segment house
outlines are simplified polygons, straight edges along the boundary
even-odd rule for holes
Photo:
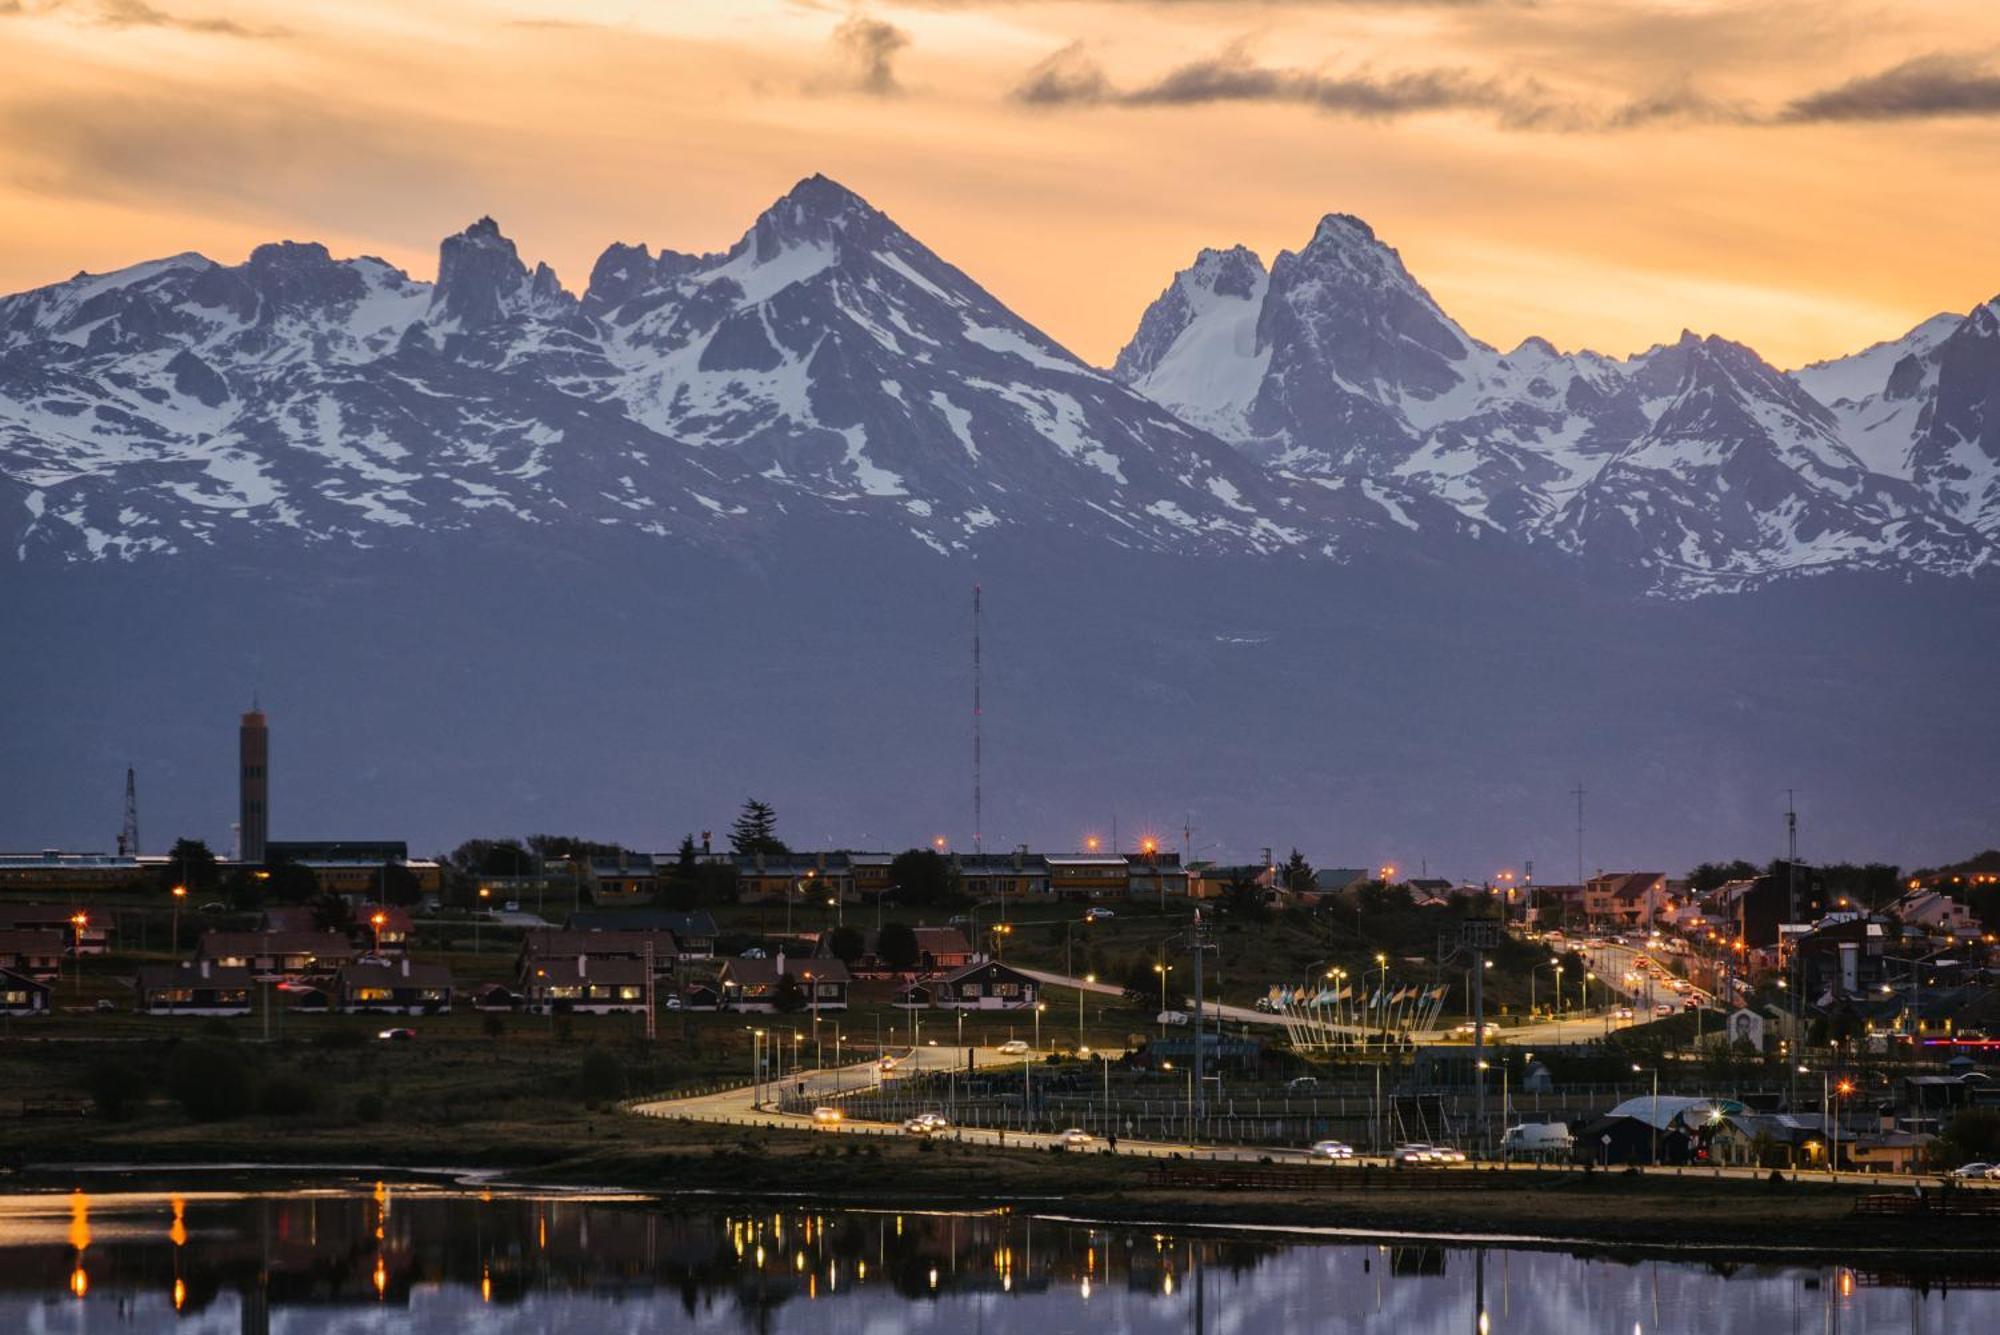
[[[1615,926],[1651,928],[1669,906],[1666,875],[1654,872],[1622,872],[1600,875],[1589,880],[1584,887],[1584,907],[1586,915],[1593,922]]]
[[[588,858],[583,867],[584,878],[594,901],[600,904],[651,898],[658,886],[656,863],[653,855],[621,851],[617,853],[594,855]]]
[[[1825,1154],[1831,1139],[1827,1123],[1820,1114],[1756,1113],[1746,1112],[1726,1114],[1705,1131],[1705,1144],[1710,1161],[1724,1166],[1774,1167],[1825,1166]]]
[[[211,961],[203,960],[141,967],[136,974],[137,1009],[150,1015],[219,1016],[240,1016],[251,1014],[256,983],[249,968],[240,966],[218,966]]]
[[[152,866],[129,854],[70,853],[50,848],[33,853],[0,854],[0,888],[57,896],[67,896],[142,886],[154,874]]]
[[[917,945],[917,958],[914,964],[904,969],[893,968],[880,959],[878,950],[879,932],[875,929],[863,929],[863,952],[849,963],[852,974],[865,977],[925,976],[956,971],[975,961],[979,957],[959,927],[918,926],[912,929]],[[817,945],[815,958],[831,958],[831,933],[821,937]]]
[[[34,1017],[48,1015],[50,1007],[51,988],[48,982],[10,968],[0,967],[0,1016],[13,1017]]]
[[[334,997],[338,1008],[345,1013],[445,1014],[450,1012],[453,988],[449,970],[441,964],[413,962],[406,957],[399,960],[363,960],[344,966],[336,973]]]
[[[0,930],[55,931],[63,937],[66,952],[75,955],[101,955],[107,952],[110,932],[108,915],[71,905],[30,903],[0,905]]]
[[[1212,899],[1226,896],[1237,883],[1247,883],[1262,890],[1264,902],[1271,902],[1281,897],[1282,892],[1278,887],[1276,869],[1268,864],[1211,864],[1198,863],[1190,865],[1190,896],[1199,899]]]
[[[519,960],[521,975],[524,979],[533,966],[548,960],[558,961],[585,958],[595,961],[623,961],[644,964],[650,947],[654,973],[672,973],[682,957],[673,932],[659,929],[624,929],[577,931],[558,929],[534,929],[524,934]]]
[[[1375,878],[1374,870],[1366,868],[1322,868],[1315,871],[1313,880],[1315,892],[1323,897],[1348,891]]]
[[[1926,1133],[1892,1130],[1857,1134],[1851,1141],[1843,1136],[1840,1151],[1843,1164],[1868,1171],[1905,1173],[1919,1170],[1926,1165],[1935,1136]]]
[[[356,911],[356,929],[367,934],[364,939],[368,944],[370,953],[380,956],[401,955],[406,951],[413,928],[413,918],[407,909],[375,904],[364,904]]]
[[[685,912],[659,909],[599,910],[580,910],[569,915],[564,924],[566,931],[649,931],[671,933],[682,961],[713,958],[719,928],[710,913],[700,910]]]
[[[53,978],[58,976],[67,947],[64,933],[45,929],[0,929],[0,968],[35,978]]]
[[[747,902],[793,899],[799,903],[815,903],[831,898],[846,902],[854,897],[851,855],[843,850],[779,854],[763,853],[743,854],[731,856],[737,874],[740,899]]]
[[[932,982],[933,1003],[941,1008],[964,1009],[1024,1009],[1034,1007],[1039,996],[1039,982],[1030,976],[999,961],[986,961],[970,965]]]
[[[411,874],[419,894],[434,895],[442,889],[443,867],[434,860],[409,858],[407,842],[398,840],[311,841],[272,841],[265,843],[267,865],[292,864],[310,871],[322,892],[357,902],[384,897],[387,868],[394,864]]]
[[[1075,900],[1125,897],[1127,891],[1129,863],[1121,854],[1047,855],[1048,892],[1059,898]]]
[[[1970,908],[1947,894],[1935,889],[1917,888],[1906,892],[1888,906],[1886,911],[1896,917],[1907,928],[1920,929],[1924,934],[1945,938],[1976,937],[1980,936],[1980,923]]]
[[[789,975],[798,986],[803,1003],[798,1009],[846,1010],[852,974],[840,960],[828,958],[808,958],[789,961],[782,950],[770,958],[741,957],[723,961],[716,984],[724,1006],[741,1011],[777,1011],[782,979]]]
[[[595,957],[579,954],[565,957],[539,956],[523,971],[520,990],[528,1008],[539,1011],[564,1011],[593,1014],[627,1013],[642,1014],[646,1011],[648,980],[645,960],[622,957]]]
[[[357,957],[357,950],[345,936],[332,932],[261,931],[249,932],[211,930],[201,934],[195,952],[196,961],[206,960],[223,967],[247,968],[258,974],[281,973],[299,976],[316,970],[329,973]]]
[[[1008,854],[991,853],[953,854],[951,861],[964,893],[977,901],[1014,900],[1047,896],[1050,888],[1048,859],[1021,849]]]
[[[1154,900],[1163,903],[1168,896],[1186,897],[1189,889],[1189,877],[1177,852],[1149,851],[1127,857],[1126,892],[1128,897]]]

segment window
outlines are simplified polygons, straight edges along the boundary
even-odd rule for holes
[[[353,989],[353,1000],[357,1002],[378,1002],[390,1000],[391,992],[388,988],[376,986],[360,986]]]

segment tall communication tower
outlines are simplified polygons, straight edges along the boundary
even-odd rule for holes
[[[982,697],[983,675],[982,654],[982,588],[976,581],[973,591],[972,664],[973,671],[972,736],[974,829],[973,840],[975,855],[983,850],[983,720]]]
[[[122,825],[117,844],[119,855],[125,857],[138,857],[140,850],[135,775],[133,768],[128,766],[125,782]]]
[[[1585,883],[1584,870],[1585,865],[1584,852],[1584,804],[1585,790],[1580,780],[1572,792],[1576,802],[1576,841],[1577,863],[1577,882],[1580,887]]]

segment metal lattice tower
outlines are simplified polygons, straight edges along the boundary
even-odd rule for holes
[[[982,587],[975,581],[973,593],[972,665],[973,669],[972,738],[973,784],[973,840],[975,855],[983,850],[983,705],[982,698],[983,676],[981,631],[982,627]]]
[[[128,766],[125,782],[122,825],[117,844],[119,855],[127,857],[137,857],[140,851],[135,774],[133,768]]]

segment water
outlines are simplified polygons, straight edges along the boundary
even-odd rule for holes
[[[934,1331],[1045,1335],[1169,1332],[1270,1335],[1296,1330],[1419,1335],[1744,1335],[1992,1332],[2000,1329],[2000,1291],[1966,1283],[1914,1285],[1882,1272],[1834,1267],[1652,1261],[1629,1264],[1546,1251],[1319,1241],[1294,1235],[1080,1224],[1013,1214],[668,1208],[643,1199],[345,1181],[304,1189],[185,1192],[122,1190],[0,1196],[0,1332],[446,1332],[744,1331],[879,1335]]]

